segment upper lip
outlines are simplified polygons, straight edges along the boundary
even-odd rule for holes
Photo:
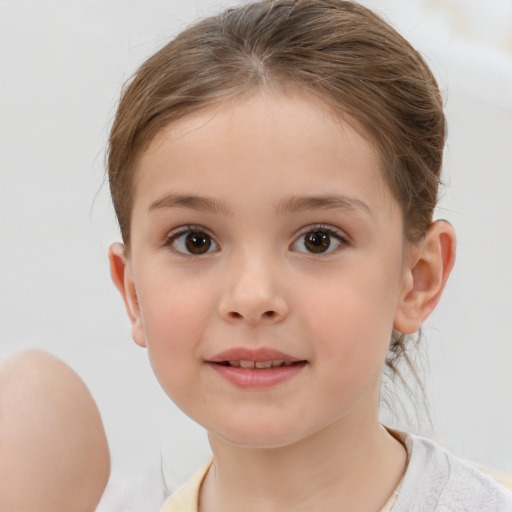
[[[303,361],[302,359],[294,357],[277,350],[269,348],[259,348],[253,349],[245,347],[239,347],[226,350],[208,358],[208,362],[219,363],[229,361],[247,361],[262,362],[274,360],[281,360],[285,362],[294,362]]]

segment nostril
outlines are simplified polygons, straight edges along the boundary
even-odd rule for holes
[[[277,314],[274,310],[269,310],[264,312],[261,316],[261,317],[270,318],[274,318]],[[229,313],[229,317],[233,319],[239,319],[244,318],[244,315],[238,312],[234,311],[233,311]]]

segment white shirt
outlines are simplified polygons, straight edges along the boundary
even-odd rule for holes
[[[512,492],[478,469],[452,455],[438,445],[425,438],[392,430],[394,435],[405,445],[408,453],[408,464],[403,479],[381,512],[512,512]],[[198,497],[201,484],[212,462],[210,459],[196,472],[188,482],[168,499],[160,512],[197,512]],[[327,512],[348,512],[341,509]]]
[[[512,492],[499,484],[489,476],[467,463],[452,455],[438,445],[425,438],[411,435],[407,435],[406,442],[409,453],[409,462],[402,483],[398,497],[391,512],[512,512]]]

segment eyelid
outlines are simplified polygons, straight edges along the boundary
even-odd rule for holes
[[[316,254],[305,250],[300,252],[317,256],[326,256],[336,252],[342,247],[346,247],[351,245],[351,240],[345,231],[328,224],[312,224],[301,229],[291,245],[291,249],[299,242],[302,237],[308,233],[319,231],[325,232],[337,240],[339,244],[339,246],[331,250],[321,253]]]
[[[180,255],[180,256],[197,258],[199,256],[204,256],[213,252],[217,252],[219,249],[219,245],[212,234],[205,227],[198,225],[186,225],[175,228],[166,235],[163,244],[164,247],[166,247],[174,253]],[[174,244],[180,237],[192,233],[203,233],[208,236],[215,247],[215,250],[209,250],[201,254],[195,254],[184,251],[177,250],[174,246]]]

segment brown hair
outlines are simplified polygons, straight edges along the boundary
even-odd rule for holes
[[[418,52],[388,24],[371,11],[354,2],[335,0],[267,0],[229,9],[219,15],[202,20],[185,30],[143,64],[123,92],[110,135],[107,164],[112,197],[124,242],[129,247],[136,159],[163,127],[191,113],[254,88],[294,86],[320,97],[337,113],[354,120],[377,149],[382,161],[383,171],[392,192],[402,207],[406,237],[417,242],[429,227],[436,204],[445,135],[445,121],[438,86],[431,72]],[[403,354],[404,338],[396,332],[387,365],[395,372],[394,358]]]

